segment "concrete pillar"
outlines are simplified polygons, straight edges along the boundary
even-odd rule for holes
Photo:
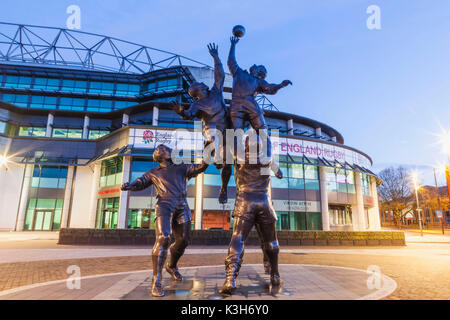
[[[159,108],[155,106],[153,108],[153,112],[152,125],[154,126],[158,126],[159,112]]]
[[[315,133],[316,137],[321,137],[322,135],[321,131],[321,127],[319,127],[315,129]]]
[[[328,195],[326,177],[326,168],[321,166],[319,166],[319,171],[320,193],[321,200],[320,201],[321,205],[322,225],[322,230],[327,231],[331,230],[330,229],[330,225],[328,207]]]
[[[356,205],[352,205],[353,225],[353,230],[356,231],[362,231],[366,229],[366,222],[364,208],[363,192],[362,188],[361,173],[359,172],[355,172],[355,177],[356,199]]]
[[[82,137],[84,139],[88,139],[89,131],[90,120],[89,116],[86,115],[84,118],[83,130]]]
[[[195,210],[195,215],[194,226],[195,230],[201,230],[202,228],[202,224],[203,202],[203,182],[204,174],[202,173],[196,177],[196,189]],[[196,163],[200,163],[201,159],[196,159]]]
[[[288,121],[287,119],[287,123],[288,135],[292,135],[294,134],[293,129],[294,131],[293,123],[293,119],[289,119]]]
[[[101,171],[101,165],[102,164],[98,163],[94,165],[93,172],[93,179],[91,189],[90,205],[89,214],[89,228],[95,228],[97,211],[98,194],[100,177]]]
[[[333,142],[337,142],[337,140],[336,136],[332,136],[334,137],[331,137],[331,139]]]
[[[69,221],[70,207],[72,196],[72,189],[74,174],[74,166],[69,166],[68,168],[66,182],[63,205],[61,221],[61,228],[67,228],[69,225]]]
[[[124,113],[123,116],[122,123],[122,127],[127,126],[129,122],[129,115]]]
[[[380,211],[379,213],[378,196],[377,191],[376,178],[372,176],[370,177],[371,183],[370,188],[374,206],[371,208],[369,210],[370,223],[369,223],[371,231],[372,230],[381,230]]]
[[[30,164],[27,164],[25,168],[25,172],[23,180],[18,212],[18,216],[17,223],[15,231],[23,231],[24,229],[25,222],[27,209],[28,205],[30,186],[33,173],[33,168],[34,166]]]
[[[46,137],[50,137],[52,136],[52,132],[54,120],[54,115],[50,113],[48,115],[46,130],[46,134],[45,135]]]
[[[128,204],[129,195],[129,191],[121,191],[120,194],[119,210],[118,225],[118,229],[126,229],[127,227]],[[128,156],[123,156],[123,164],[122,183],[130,182],[131,170],[131,165],[132,157]]]

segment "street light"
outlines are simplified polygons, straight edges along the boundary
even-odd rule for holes
[[[9,160],[7,156],[3,155],[0,155],[0,167],[6,166]]]
[[[433,170],[434,173],[435,187],[437,195],[438,205],[438,210],[439,210],[441,214],[441,219],[440,217],[441,222],[442,234],[445,234],[444,223],[444,218],[441,206],[441,202],[438,185],[437,182],[436,174],[436,170],[438,170],[439,173],[444,173],[445,175],[445,165],[440,165],[439,163],[439,165],[434,167]]]
[[[411,174],[411,176],[413,180],[416,198],[417,207],[418,217],[419,219],[420,233],[422,237],[423,235],[422,217],[420,213],[420,208],[418,194],[418,190],[420,187],[417,182],[418,178],[418,176],[417,172],[413,171]]]

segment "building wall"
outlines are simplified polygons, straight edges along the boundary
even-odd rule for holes
[[[76,171],[74,179],[73,190],[72,209],[71,207],[70,215],[69,226],[73,228],[86,228],[90,227],[90,221],[91,199],[93,190],[94,178],[94,168],[91,166],[81,166],[76,168]]]
[[[15,229],[16,221],[21,193],[22,184],[24,172],[24,165],[8,165],[8,169],[0,167],[0,230],[5,230],[10,231]]]

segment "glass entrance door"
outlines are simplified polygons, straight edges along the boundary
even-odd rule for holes
[[[107,229],[113,229],[117,228],[117,210],[111,209],[104,209],[103,212],[103,221],[102,228]]]
[[[33,228],[34,231],[51,231],[53,228],[53,224],[54,210],[35,210]]]

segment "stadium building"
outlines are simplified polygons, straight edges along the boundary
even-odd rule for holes
[[[187,105],[192,101],[186,92],[191,82],[200,80],[210,86],[213,81],[213,71],[209,66],[179,55],[109,37],[63,29],[0,23],[0,230],[58,230],[62,228],[153,228],[155,193],[153,188],[137,192],[122,192],[119,186],[138,177],[155,165],[151,157],[154,149],[160,142],[176,148],[190,150],[189,157],[195,159],[202,146],[202,136],[195,121],[185,121],[172,111],[169,101],[174,99]],[[372,160],[365,153],[345,145],[341,134],[326,124],[297,115],[278,111],[265,96],[259,96],[258,101],[264,110],[270,130],[278,130],[279,137],[273,136],[273,147],[285,176],[282,180],[272,179],[271,194],[278,217],[277,228],[285,230],[380,230],[376,185],[379,179],[370,171]],[[234,178],[230,180],[228,204],[222,206],[217,199],[221,182],[219,172],[213,165],[206,172],[188,183],[188,200],[193,216],[193,229],[230,228],[235,192]],[[231,77],[227,76],[224,95],[226,104],[231,100]]]

